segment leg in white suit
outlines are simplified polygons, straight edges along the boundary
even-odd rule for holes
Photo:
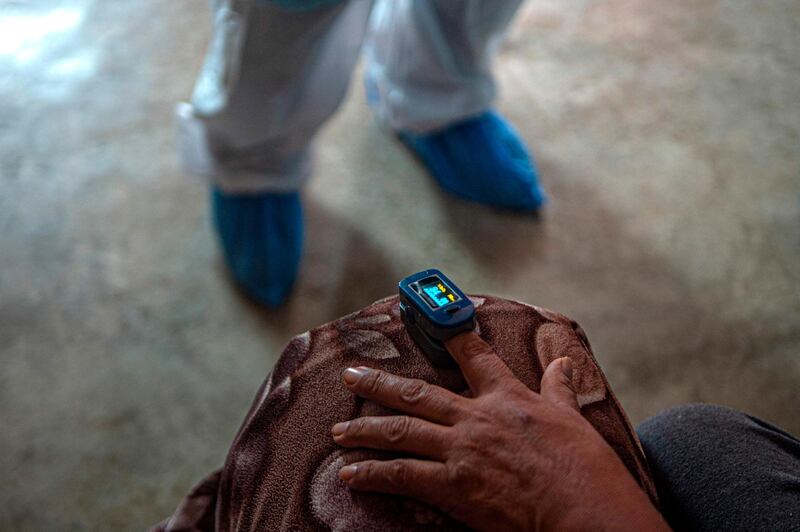
[[[316,133],[343,101],[364,38],[371,29],[367,51],[367,81],[370,103],[382,125],[399,132],[404,142],[421,157],[434,177],[448,191],[474,201],[520,208],[537,208],[542,200],[531,162],[520,140],[501,118],[489,111],[497,90],[489,68],[497,44],[521,0],[379,0],[373,13],[373,0],[349,0],[312,9],[294,10],[267,2],[248,0],[214,0],[214,32],[191,102],[178,105],[179,148],[187,169],[212,179],[214,218],[226,258],[236,280],[251,294],[266,305],[279,305],[287,296],[297,273],[302,247],[302,214],[298,191],[311,173],[311,143]]]

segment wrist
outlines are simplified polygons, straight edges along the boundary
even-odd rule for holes
[[[600,452],[594,456],[590,466],[585,466],[581,477],[582,481],[572,486],[569,493],[551,493],[551,504],[540,514],[540,518],[533,529],[540,530],[579,531],[590,529],[597,530],[631,531],[648,530],[670,530],[659,512],[610,447],[604,452]]]

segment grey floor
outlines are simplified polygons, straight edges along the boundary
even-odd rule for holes
[[[558,309],[581,321],[611,382],[634,422],[680,402],[709,401],[744,409],[800,433],[800,4],[795,0],[575,0],[531,0],[522,8],[496,65],[503,93],[498,105],[534,149],[552,202],[542,221],[481,209],[444,196],[399,146],[374,126],[357,81],[344,107],[318,138],[318,172],[305,194],[308,222],[308,245],[297,292],[283,311],[262,312],[239,297],[228,282],[209,226],[206,186],[182,173],[174,155],[172,108],[189,93],[208,38],[208,7],[200,0],[0,1],[0,479],[0,530],[138,530],[168,514],[191,484],[220,463],[255,390],[289,336],[390,294],[400,276],[429,265],[439,265],[470,292],[498,294]]]

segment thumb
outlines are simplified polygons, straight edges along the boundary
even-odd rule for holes
[[[580,410],[577,400],[577,395],[572,384],[572,360],[568,357],[562,357],[551,362],[544,371],[541,382],[541,395],[546,399],[553,402],[570,408],[576,411]]]

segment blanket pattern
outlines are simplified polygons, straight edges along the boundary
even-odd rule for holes
[[[355,396],[342,385],[341,372],[348,366],[373,366],[405,377],[421,379],[467,396],[470,392],[459,370],[433,367],[408,335],[400,318],[398,297],[388,297],[354,313],[300,335],[291,340],[260,389],[233,442],[224,467],[206,478],[185,497],[173,516],[152,529],[157,532],[195,531],[342,530],[384,531],[405,530],[461,530],[465,527],[437,510],[406,498],[350,491],[338,477],[340,467],[367,458],[388,458],[392,454],[370,450],[347,450],[336,446],[329,431],[334,423],[367,415],[388,415],[394,412]],[[479,333],[496,351],[519,379],[537,393],[544,367],[557,358],[568,355],[573,361],[574,381],[582,414],[607,441],[651,500],[657,505],[655,488],[636,434],[593,356],[587,336],[576,322],[551,310],[493,297],[473,296]]]

